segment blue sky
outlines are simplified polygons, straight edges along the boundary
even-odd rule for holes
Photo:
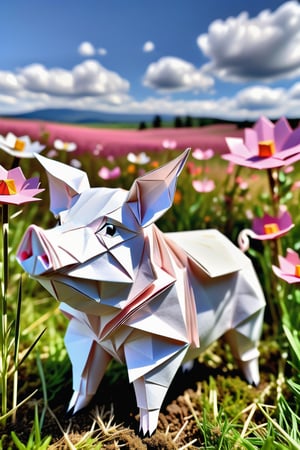
[[[185,115],[200,117],[210,116],[232,119],[255,119],[264,114],[271,118],[282,116],[300,117],[300,3],[296,1],[258,0],[126,0],[14,0],[1,3],[0,52],[0,115],[13,114],[37,109],[66,107],[110,112]]]

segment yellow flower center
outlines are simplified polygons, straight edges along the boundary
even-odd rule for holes
[[[5,180],[0,180],[0,195],[13,195],[17,193],[15,182],[13,179],[7,179]]]
[[[136,166],[134,164],[130,164],[129,166],[128,164],[127,170],[128,174],[134,174],[136,170]]]
[[[265,234],[270,234],[275,233],[279,231],[279,228],[277,223],[269,223],[264,225],[264,230]]]
[[[300,266],[298,263],[295,267],[295,275],[296,277],[300,277]]]
[[[265,140],[267,141],[262,141],[258,142],[258,152],[259,156],[263,158],[267,157],[271,157],[275,152],[275,142],[272,140]]]
[[[176,190],[174,195],[174,199],[173,202],[175,205],[179,205],[181,203],[182,199],[182,193],[178,190]]]
[[[25,148],[25,142],[18,139],[17,138],[14,144],[14,149],[18,151],[23,151]]]

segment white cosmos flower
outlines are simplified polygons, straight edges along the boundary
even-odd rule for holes
[[[77,144],[74,142],[65,142],[60,139],[55,139],[53,144],[55,149],[58,150],[62,151],[71,152],[75,151],[77,148]]]
[[[10,132],[5,136],[0,135],[0,148],[10,155],[20,158],[33,158],[35,153],[39,153],[46,147],[37,141],[32,142],[29,136],[24,136],[18,137]]]
[[[146,164],[150,161],[150,157],[144,152],[138,153],[140,154],[135,154],[131,152],[127,154],[127,160],[132,163],[141,165]]]

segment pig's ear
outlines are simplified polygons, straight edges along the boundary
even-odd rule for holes
[[[141,226],[145,226],[154,222],[160,217],[171,207],[176,189],[177,179],[184,166],[189,154],[190,149],[186,149],[180,156],[161,167],[148,173],[143,176],[136,179],[131,188],[128,195],[127,202]]]
[[[35,154],[36,158],[45,169],[48,177],[50,192],[50,210],[56,215],[70,207],[75,196],[81,193],[90,187],[86,173],[76,168],[48,158],[44,157],[39,154]]]

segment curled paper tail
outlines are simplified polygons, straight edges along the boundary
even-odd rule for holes
[[[256,234],[250,229],[245,229],[241,231],[238,236],[238,245],[242,252],[244,252],[244,253],[249,250],[250,246],[250,242],[249,237],[251,238],[255,238]]]

